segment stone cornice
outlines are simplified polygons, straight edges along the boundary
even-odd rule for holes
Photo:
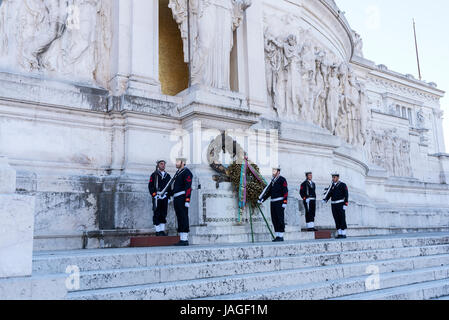
[[[319,0],[324,6],[330,10],[337,19],[340,22],[347,33],[351,43],[351,52],[350,59],[351,61],[354,55],[354,50],[355,44],[353,36],[352,29],[344,14],[338,7],[334,0]]]
[[[445,91],[437,88],[429,83],[408,77],[406,75],[383,68],[376,65],[371,61],[357,57],[352,60],[351,63],[368,71],[366,78],[367,82],[374,82],[390,88],[398,90],[402,93],[406,93],[420,99],[424,97],[432,101],[438,101],[445,95]]]

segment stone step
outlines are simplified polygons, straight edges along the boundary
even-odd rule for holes
[[[373,293],[367,289],[366,285],[367,275],[355,277],[343,278],[338,280],[317,282],[306,284],[298,284],[261,290],[257,290],[241,293],[218,296],[210,296],[204,300],[316,300],[329,299],[365,293]],[[439,281],[437,288],[441,288],[440,284],[449,284],[449,266],[426,268],[411,271],[409,270],[400,272],[384,273],[380,273],[380,290],[415,285],[421,285],[424,287],[431,282]],[[442,291],[448,290],[443,287]]]
[[[298,269],[298,266],[306,268],[365,262],[380,264],[385,260],[390,264],[395,261],[402,263],[404,268],[409,268],[411,261],[398,259],[406,259],[420,256],[426,259],[418,259],[413,261],[413,267],[418,265],[422,267],[435,266],[442,262],[449,264],[449,244],[430,247],[420,247],[374,250],[355,252],[319,254],[289,257],[263,258],[248,260],[236,260],[176,265],[97,271],[82,272],[80,276],[80,290],[86,290],[145,284],[201,279],[234,275],[239,275]],[[392,261],[388,259],[397,259]]]
[[[439,267],[422,268],[429,265],[428,257],[399,259],[383,261],[348,264],[296,269],[284,271],[266,272],[254,274],[236,275],[206,279],[182,281],[176,281],[167,283],[129,286],[124,287],[72,292],[68,294],[68,299],[105,299],[109,300],[124,299],[193,299],[207,297],[220,298],[221,295],[229,295],[221,298],[239,299],[256,299],[263,298],[275,290],[289,293],[285,297],[290,297],[296,288],[319,285],[323,286],[322,290],[327,291],[326,295],[320,294],[318,298],[331,298],[334,291],[333,283],[346,282],[355,284],[336,296],[353,294],[363,292],[361,283],[365,284],[367,268],[377,264],[382,273],[381,277],[383,287],[394,286],[390,279],[396,279],[397,285],[402,285],[441,279],[449,277],[449,257],[445,254],[433,260],[432,264],[436,263]],[[286,290],[281,289],[291,285],[295,285],[294,289]],[[282,294],[272,296],[275,299],[282,299]],[[343,279],[347,277],[353,277],[358,276],[359,278]],[[384,282],[387,278],[391,282]],[[348,290],[353,287],[355,290]]]
[[[442,300],[449,300],[449,279],[444,279],[442,280],[432,281],[411,285],[402,286],[358,294],[340,297],[332,300],[435,300],[433,299]]]
[[[284,256],[299,256],[309,254],[320,254],[334,252],[352,252],[366,250],[443,245],[449,244],[449,233],[444,234],[418,235],[403,235],[394,237],[358,238],[343,240],[319,240],[281,243],[277,244],[267,243],[212,246],[195,246],[183,248],[139,248],[65,251],[57,252],[38,252],[33,259],[33,274],[65,273],[67,266],[77,265],[81,271],[106,270],[128,268],[138,268],[156,266],[184,264],[217,261],[242,260]]]
[[[197,245],[232,243],[247,243],[252,242],[251,231],[250,226],[214,226],[209,225],[206,227],[191,227],[192,234],[190,237],[190,243]],[[290,226],[286,226],[285,233],[285,239],[289,241],[295,241],[314,240],[315,238],[314,233],[306,232],[301,232],[301,227]],[[264,224],[259,223],[254,225],[254,243],[269,242],[273,239],[270,233]],[[270,227],[274,233],[274,229]]]

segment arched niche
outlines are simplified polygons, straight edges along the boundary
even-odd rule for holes
[[[170,0],[159,0],[159,80],[161,84],[162,93],[167,95],[174,96],[187,88],[188,88],[189,78],[188,64],[184,63],[183,50],[183,44],[179,28],[176,22],[173,18],[172,12],[168,5]]]

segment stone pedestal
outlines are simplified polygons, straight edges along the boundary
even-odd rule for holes
[[[16,184],[16,171],[10,167],[5,157],[0,157],[0,255],[0,278],[9,278],[16,277],[31,276],[32,269],[33,231],[34,229],[34,197],[26,196],[15,194]]]
[[[192,221],[191,234],[190,239],[191,243],[201,245],[227,243],[248,243],[252,241],[250,216],[249,208],[245,210],[240,223],[238,217],[238,196],[236,192],[232,190],[231,182],[220,183],[219,188],[210,186],[207,182],[205,189],[195,190],[194,195],[196,199],[195,210],[191,212]],[[253,229],[255,242],[264,242],[273,240],[259,209],[253,212]],[[294,240],[313,239],[313,234],[309,235],[301,232],[301,226],[288,223],[293,219],[289,219],[289,208],[286,209],[286,226],[285,239],[289,241]],[[271,220],[269,201],[262,206],[263,213],[268,222],[271,229],[274,233],[274,229]],[[291,198],[290,209],[297,205],[297,201]],[[203,175],[203,179],[208,179]]]

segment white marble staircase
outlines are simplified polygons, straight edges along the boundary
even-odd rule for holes
[[[81,272],[79,288],[67,291],[62,298],[71,299],[228,299],[236,300],[249,299],[421,299],[438,299],[449,295],[449,233],[417,234],[362,238],[352,238],[345,240],[311,240],[276,244],[268,243],[213,246],[193,246],[186,248],[151,248],[94,250],[36,253],[33,260],[33,279],[58,279],[62,286],[67,266],[77,266]],[[380,287],[375,290],[366,290],[366,280],[377,267],[379,271]]]
[[[345,240],[308,240],[274,244],[270,243],[211,246],[193,246],[186,248],[153,248],[88,250],[35,253],[33,260],[33,275],[29,277],[0,280],[0,299],[18,299],[31,297],[35,299],[213,299],[220,300],[271,299],[343,299],[347,300],[404,299],[446,299],[449,295],[449,233],[432,233],[360,238],[352,238]],[[75,266],[80,269],[79,287],[67,289],[67,266]],[[366,285],[372,285],[373,270],[378,270],[379,287],[371,288]]]

